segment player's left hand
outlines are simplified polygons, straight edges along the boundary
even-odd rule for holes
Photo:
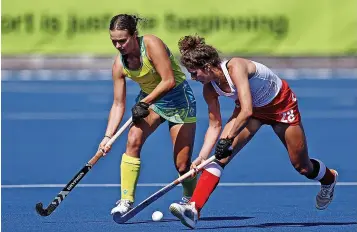
[[[103,156],[104,156],[111,150],[111,146],[106,146],[107,142],[111,139],[109,138],[111,137],[105,136],[102,140],[99,146],[99,149],[103,152]]]
[[[194,172],[191,176],[191,177],[195,177],[198,173],[198,171],[197,166],[203,162],[204,161],[206,160],[199,156],[191,163],[190,170],[192,170],[193,168]]]
[[[224,138],[220,138],[216,146],[215,153],[215,155],[218,160],[223,159],[229,157],[232,153],[232,147],[233,139]]]
[[[138,123],[140,120],[146,117],[150,114],[149,109],[150,104],[143,102],[138,102],[137,105],[136,103],[132,109],[132,117],[134,124]]]

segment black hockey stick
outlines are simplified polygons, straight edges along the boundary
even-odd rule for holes
[[[48,206],[47,208],[43,208],[43,204],[41,202],[36,204],[36,210],[39,215],[44,216],[49,216],[59,205],[64,199],[73,189],[88,172],[96,163],[103,155],[103,151],[102,150],[98,150],[96,154],[88,162],[75,176],[59,193],[54,199]],[[129,119],[115,134],[107,143],[106,145],[112,145],[114,142],[132,122],[132,118],[130,117]]]

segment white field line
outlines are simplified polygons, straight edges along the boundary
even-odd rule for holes
[[[317,182],[234,182],[232,183],[220,183],[219,186],[226,187],[249,187],[254,186],[258,187],[271,186],[275,187],[276,186],[315,186],[321,184]],[[65,184],[23,184],[19,185],[1,185],[1,188],[54,188],[65,187]],[[120,184],[78,184],[77,187],[120,187]],[[136,186],[143,187],[164,187],[170,183],[141,183]],[[337,185],[342,186],[357,186],[357,182],[338,182]]]

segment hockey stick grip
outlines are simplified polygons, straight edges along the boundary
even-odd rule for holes
[[[216,158],[215,156],[211,156],[211,157],[204,161],[199,165],[198,165],[196,169],[192,169],[174,181],[177,184],[181,183],[182,181],[186,179],[192,175],[196,172],[197,172],[201,171],[204,167],[215,160]]]
[[[111,146],[115,141],[125,130],[132,122],[132,117],[130,117],[127,121],[114,135],[106,144],[106,146]],[[95,155],[88,161],[88,165],[89,164],[92,166],[102,157],[104,153],[103,150],[99,149]]]

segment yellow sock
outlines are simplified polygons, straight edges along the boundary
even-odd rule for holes
[[[140,169],[140,158],[131,157],[127,155],[124,153],[122,157],[121,164],[121,199],[125,199],[134,202],[135,194],[136,187],[139,175]]]
[[[197,174],[194,178],[190,177],[186,179],[182,182],[183,190],[183,196],[186,197],[191,198],[195,189],[197,182]]]

